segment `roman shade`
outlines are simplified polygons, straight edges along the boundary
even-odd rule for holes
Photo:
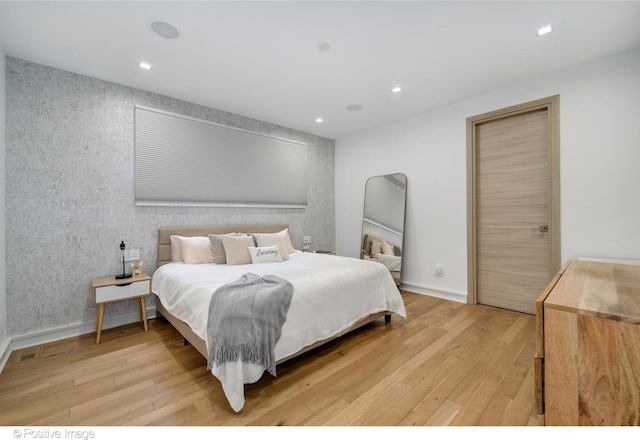
[[[135,131],[135,204],[139,206],[216,206],[305,208],[307,201],[307,147],[305,143],[276,137],[136,105],[134,109]]]

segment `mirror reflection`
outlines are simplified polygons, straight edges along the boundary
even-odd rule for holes
[[[365,188],[365,195],[360,258],[375,261],[387,266],[397,285],[400,285],[402,267],[403,245],[403,236],[405,220],[405,213],[407,178],[403,173],[392,174],[372,177],[368,179]]]

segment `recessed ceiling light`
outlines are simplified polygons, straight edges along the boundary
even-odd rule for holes
[[[170,24],[162,21],[153,21],[150,25],[151,29],[158,35],[168,39],[173,39],[177,38],[180,34],[177,28]]]
[[[144,62],[140,62],[139,67],[146,70],[150,70],[152,66],[148,63]]]
[[[314,121],[317,123],[322,123],[323,121],[323,119],[322,118],[318,118]]]
[[[317,44],[317,49],[322,52],[330,51],[331,47],[330,43],[324,42]]]
[[[346,107],[346,109],[350,111],[358,111],[362,109],[362,105],[357,104],[353,104]]]
[[[538,36],[542,36],[552,32],[553,30],[552,25],[546,25],[546,26],[539,28],[536,32]]]
[[[390,90],[394,93],[398,93],[403,90],[399,87],[397,86],[395,87],[394,87]]]

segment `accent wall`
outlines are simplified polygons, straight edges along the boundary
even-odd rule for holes
[[[95,326],[96,308],[92,303],[91,279],[122,273],[119,244],[123,240],[129,249],[140,249],[144,272],[152,274],[156,267],[158,227],[270,223],[289,224],[293,245],[301,249],[303,236],[312,236],[312,249],[333,249],[335,241],[334,141],[240,116],[14,58],[6,57],[6,234],[8,253],[6,263],[8,334],[14,336],[41,336],[45,339],[91,332]],[[296,209],[272,208],[134,207],[134,105],[140,105],[266,134],[307,143],[309,163],[307,207]],[[135,300],[106,305],[104,329],[115,323],[138,320]],[[150,297],[146,306],[153,309],[154,303]]]

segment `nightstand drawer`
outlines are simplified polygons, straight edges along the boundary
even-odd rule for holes
[[[150,281],[148,280],[134,282],[133,280],[130,284],[104,286],[95,288],[95,304],[99,303],[115,301],[147,295],[150,293]]]

